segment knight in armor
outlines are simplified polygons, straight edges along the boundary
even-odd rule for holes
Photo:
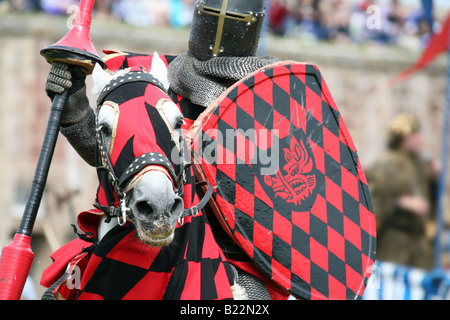
[[[188,46],[188,51],[175,57],[167,56],[170,86],[169,94],[176,102],[182,98],[180,104],[184,115],[189,119],[193,120],[223,92],[229,87],[253,71],[277,61],[275,57],[255,57],[265,14],[264,0],[250,1],[226,0],[200,0],[196,2]],[[56,62],[51,68],[46,85],[46,91],[51,98],[69,88],[69,97],[65,107],[61,127],[61,132],[69,141],[84,160],[92,166],[95,166],[95,121],[95,115],[86,95],[85,74],[79,67],[72,67],[70,71],[67,65]]]
[[[192,121],[222,93],[232,85],[254,71],[277,61],[276,57],[260,57],[256,56],[261,31],[265,15],[265,0],[248,1],[232,0],[197,0],[194,12],[187,52],[174,57],[167,56],[170,87],[168,94],[180,107],[188,123]],[[72,67],[59,63],[53,63],[46,85],[46,90],[50,98],[69,89],[69,96],[65,106],[60,130],[83,159],[91,166],[95,166],[95,148],[96,144],[95,133],[95,115],[86,95],[85,74],[80,67]],[[226,234],[213,215],[209,213],[210,223],[217,242],[231,263],[238,267],[238,282],[243,287],[258,287],[262,289],[249,291],[250,298],[263,299],[276,296],[286,298],[286,294],[267,284],[271,280],[265,281],[268,291],[263,284],[263,277],[245,254]],[[129,66],[126,56],[123,67]]]

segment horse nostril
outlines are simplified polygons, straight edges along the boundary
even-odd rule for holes
[[[177,198],[171,208],[170,211],[171,214],[176,214],[181,213],[184,208],[184,204],[182,199],[181,198]]]
[[[139,213],[144,214],[146,215],[144,216],[149,216],[153,214],[155,210],[154,209],[148,202],[144,201],[141,201],[136,204],[136,208]]]

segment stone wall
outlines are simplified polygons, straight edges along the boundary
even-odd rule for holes
[[[383,148],[384,128],[388,119],[394,114],[405,111],[412,111],[419,115],[423,121],[427,145],[431,155],[439,157],[445,86],[445,57],[411,79],[393,88],[386,88],[386,80],[411,65],[419,53],[378,47],[358,47],[326,44],[318,45],[303,43],[295,40],[268,37],[263,44],[269,54],[284,59],[313,62],[319,67],[357,146],[363,166],[369,166]],[[49,114],[50,102],[44,91],[44,85],[50,66],[39,54],[40,49],[59,40],[68,30],[65,19],[38,15],[5,15],[0,17],[0,169],[0,201],[2,205],[0,231],[0,246],[8,244],[18,225],[33,177]],[[67,143],[64,137],[60,136],[51,168],[47,186],[33,238],[33,246],[36,256],[32,274],[36,286],[42,270],[50,264],[49,253],[73,237],[70,224],[75,222],[76,213],[91,208],[97,187],[95,170],[84,163]],[[94,20],[92,37],[97,50],[114,49],[146,53],[158,52],[168,54],[177,54],[186,50],[189,30],[172,30],[160,28],[144,30],[126,25]]]

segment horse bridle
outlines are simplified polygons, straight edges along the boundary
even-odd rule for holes
[[[102,165],[97,167],[97,170],[105,170],[119,200],[121,205],[117,207],[100,205],[96,200],[95,207],[105,213],[106,217],[105,222],[109,223],[112,218],[117,218],[118,224],[122,226],[126,224],[128,218],[132,219],[133,215],[132,211],[127,205],[128,198],[126,190],[128,185],[127,182],[146,167],[151,166],[158,166],[163,168],[168,174],[174,185],[174,191],[177,196],[183,198],[184,194],[184,188],[186,181],[186,171],[190,169],[192,163],[184,161],[185,155],[184,140],[181,134],[179,138],[179,164],[180,166],[178,176],[168,158],[164,155],[157,152],[152,152],[144,154],[135,159],[122,174],[120,177],[117,177],[112,166],[105,142],[104,134],[97,124],[96,133],[97,141],[99,148]],[[110,81],[101,92],[97,101],[97,114],[105,100],[107,95],[124,84],[134,82],[146,82],[154,85],[165,92],[162,84],[154,77],[150,74],[140,71],[132,71],[124,74],[117,78]],[[213,188],[207,181],[208,188],[204,196],[197,205],[186,209],[178,220],[180,226],[184,225],[184,218],[190,216],[196,216],[204,207],[208,202],[212,194]]]

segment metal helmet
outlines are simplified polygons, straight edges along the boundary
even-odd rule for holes
[[[236,57],[245,56],[252,56],[256,54],[259,39],[265,15],[265,0],[197,0],[191,27],[189,43],[189,51],[201,61],[205,61],[217,56],[232,56]]]

